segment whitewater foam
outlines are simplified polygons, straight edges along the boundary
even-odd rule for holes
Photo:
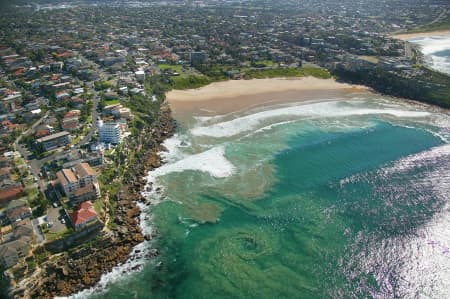
[[[419,45],[423,54],[424,54],[432,68],[438,71],[450,74],[450,56],[444,56],[434,55],[443,51],[450,50],[450,35],[445,36],[427,37],[411,39],[410,42],[415,43]]]
[[[446,35],[448,36],[440,36],[430,37],[416,38],[409,40],[410,42],[419,44],[421,47],[422,53],[426,55],[450,49],[450,45],[449,41],[450,39],[450,35]]]
[[[83,299],[89,297],[93,295],[100,295],[106,292],[111,284],[118,282],[130,277],[131,275],[140,271],[148,260],[146,256],[151,250],[149,241],[145,241],[135,246],[130,254],[130,258],[124,263],[116,266],[109,272],[102,275],[100,281],[93,287],[84,290],[80,292],[67,297],[54,297],[57,299]]]
[[[218,146],[197,154],[185,156],[179,160],[171,163],[164,164],[164,165],[149,172],[147,178],[147,185],[152,185],[152,191],[141,193],[154,204],[158,204],[161,200],[161,196],[156,191],[162,187],[157,182],[157,178],[172,173],[178,173],[191,170],[192,171],[198,171],[208,173],[213,177],[218,178],[225,178],[231,176],[235,171],[235,166],[225,158],[225,146]],[[168,154],[168,155],[173,158],[173,152]]]
[[[225,157],[225,146],[219,146],[198,154],[194,154],[176,162],[164,165],[150,172],[149,177],[150,181],[158,177],[175,172],[182,172],[188,170],[200,171],[209,173],[212,176],[218,178],[224,178],[234,174],[234,167]]]
[[[319,117],[323,118],[332,117],[343,117],[363,115],[390,115],[395,117],[412,118],[428,116],[431,113],[423,111],[414,111],[394,109],[372,108],[363,108],[357,107],[361,104],[365,104],[368,102],[352,102],[349,106],[349,102],[345,102],[329,101],[303,105],[299,105],[263,111],[231,120],[207,126],[201,126],[193,128],[190,132],[195,136],[214,137],[216,138],[231,137],[247,131],[254,130],[263,124],[264,121],[282,117],[302,117],[311,119]],[[345,103],[348,105],[343,105]]]

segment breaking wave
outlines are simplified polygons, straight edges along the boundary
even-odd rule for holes
[[[364,108],[361,104],[368,104],[365,102],[345,102],[332,101],[328,102],[322,102],[310,104],[293,106],[264,111],[207,126],[200,126],[192,129],[191,133],[195,136],[216,137],[214,138],[231,137],[246,132],[257,129],[259,126],[264,125],[264,121],[282,117],[286,118],[291,117],[302,117],[310,119],[319,118],[341,117],[371,115],[389,115],[401,118],[419,118],[429,116],[431,113],[424,111],[417,111],[394,109],[372,108]]]

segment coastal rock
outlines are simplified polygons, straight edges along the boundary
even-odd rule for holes
[[[146,148],[145,155],[140,158],[142,162],[136,164],[136,169],[130,168],[131,175],[123,182],[130,182],[130,184],[125,184],[116,203],[113,221],[115,225],[110,231],[106,231],[86,248],[76,248],[68,254],[58,255],[41,265],[41,269],[29,278],[30,283],[23,283],[29,287],[25,289],[17,287],[10,290],[11,298],[52,298],[56,296],[66,296],[93,286],[100,280],[102,274],[110,271],[114,266],[126,262],[129,258],[134,246],[146,240],[151,240],[155,233],[144,236],[141,231],[137,219],[140,214],[140,210],[136,205],[136,201],[146,201],[140,194],[147,184],[144,179],[134,180],[136,173],[138,178],[145,176],[148,170],[161,166],[161,160],[158,153],[162,150],[162,142],[174,131],[174,123],[171,117],[171,112],[168,104],[163,104],[160,109],[159,125],[147,131],[142,131],[142,136],[149,136],[153,138],[141,138],[143,148]],[[158,250],[153,250],[149,254],[149,258],[158,255]],[[136,270],[140,269],[143,265],[136,265]]]

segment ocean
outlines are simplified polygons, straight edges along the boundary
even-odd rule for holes
[[[143,206],[142,225],[146,232],[157,229],[157,239],[138,245],[138,251],[144,252],[157,248],[160,256],[149,260],[134,258],[103,277],[99,287],[76,294],[75,298],[339,298],[450,298],[450,117],[434,108],[412,104],[366,92],[359,92],[340,97],[314,101],[260,106],[222,115],[214,115],[209,110],[194,116],[175,110],[175,117],[181,122],[177,134],[165,142],[168,152],[163,153],[166,164],[150,173],[148,179],[154,186],[154,191],[146,194],[155,204],[151,209]]]
[[[410,39],[409,41],[416,44],[420,45],[422,51],[428,63],[432,68],[444,73],[450,74],[450,34],[442,36],[421,37]]]

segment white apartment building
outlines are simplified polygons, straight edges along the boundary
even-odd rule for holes
[[[98,127],[99,135],[100,142],[105,143],[118,144],[121,142],[122,138],[122,131],[119,124],[115,122],[112,122],[104,123],[101,119],[98,123]]]

